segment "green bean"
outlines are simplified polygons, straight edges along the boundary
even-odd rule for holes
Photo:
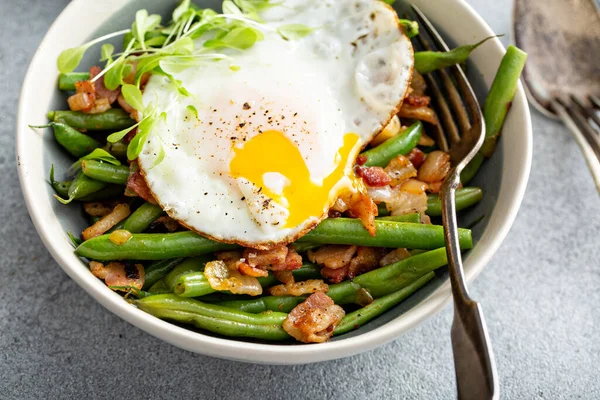
[[[485,158],[481,152],[478,152],[475,156],[464,169],[461,173],[461,182],[463,186],[467,185],[475,176],[482,164]]]
[[[399,21],[402,27],[405,34],[408,38],[413,38],[413,37],[418,35],[419,33],[419,26],[417,22],[415,21],[408,20],[404,19],[400,19]]]
[[[506,116],[509,110],[515,95],[519,80],[527,59],[527,54],[511,44],[508,48],[503,58],[496,74],[483,108],[486,126],[486,138],[481,150],[484,156],[491,157],[494,151]]]
[[[325,219],[314,229],[298,240],[300,242],[307,242],[327,244],[338,244],[396,248],[414,248],[433,249],[445,246],[443,226],[399,222],[380,220],[375,220],[376,236],[371,236],[358,219],[345,218]],[[461,248],[468,249],[472,247],[471,230],[459,229],[459,237]]]
[[[335,328],[334,335],[339,335],[356,329],[387,311],[395,306],[417,291],[432,279],[436,273],[430,272],[415,281],[409,285],[393,293],[386,295],[375,300],[370,304],[360,309],[345,315],[339,325]]]
[[[170,294],[173,292],[167,288],[165,284],[163,278],[152,285],[148,290],[149,293],[154,294],[166,294],[166,293]]]
[[[114,108],[108,110],[103,113],[95,114],[89,114],[73,111],[52,111],[48,113],[48,119],[55,122],[64,123],[76,129],[85,129],[89,131],[120,130],[133,126],[136,122],[130,118],[129,114],[122,109],[118,108]]]
[[[421,215],[418,213],[410,213],[412,214],[407,214],[395,216],[387,216],[379,217],[376,219],[383,221],[405,222],[408,223],[421,223]]]
[[[373,298],[384,296],[402,289],[427,274],[447,264],[447,258],[445,248],[441,248],[412,256],[400,261],[358,276],[352,281],[347,281],[336,284],[330,285],[327,294],[338,304],[344,304],[355,303],[362,291],[367,290]],[[303,301],[308,296],[266,296],[254,299],[222,301],[217,304],[248,312],[256,313],[268,310],[288,312]]]
[[[404,155],[408,154],[417,144],[421,136],[422,130],[422,125],[420,122],[416,122],[402,133],[395,136],[387,140],[381,144],[373,148],[362,153],[361,155],[367,158],[367,160],[364,165],[369,166],[377,166],[386,167],[393,158],[401,154]]]
[[[127,144],[126,144],[122,141],[117,141],[119,142],[111,143],[106,143],[106,145],[102,148],[105,150],[115,157],[119,159],[125,159],[127,154]]]
[[[50,180],[51,185],[55,191],[55,193],[59,196],[63,198],[68,197],[68,190],[72,183],[70,180],[61,182],[55,180],[54,177],[54,165],[51,166],[49,181]]]
[[[143,288],[145,290],[147,290],[160,280],[173,269],[184,260],[181,258],[176,258],[174,259],[160,260],[155,262],[151,264],[145,268],[145,278]]]
[[[173,286],[173,292],[182,297],[200,297],[216,292],[209,283],[203,272],[198,271],[180,275]],[[273,273],[271,271],[267,277],[258,277],[257,280],[262,287],[268,287],[278,282]]]
[[[412,256],[400,261],[355,277],[353,282],[361,287],[366,288],[375,299],[397,291],[407,286],[424,275],[437,269],[447,264],[446,248],[441,248]]]
[[[131,238],[123,244],[117,245],[109,240],[109,235],[103,235],[90,239],[75,249],[75,253],[79,256],[101,261],[128,259],[145,260],[158,260],[172,258],[198,256],[219,251],[238,248],[238,245],[216,242],[198,235],[194,232],[188,231],[164,234],[133,234]]]
[[[384,202],[377,204],[378,210],[378,216],[382,217],[385,216],[389,216],[390,214],[389,210],[388,210],[386,205]]]
[[[164,214],[163,210],[160,206],[148,203],[144,203],[131,214],[124,222],[121,228],[127,230],[132,233],[140,233],[147,229],[154,221]]]
[[[60,90],[65,91],[76,91],[75,83],[82,81],[89,80],[90,76],[89,72],[70,72],[72,73],[60,74],[59,77],[59,81],[58,85]]]
[[[453,49],[447,52],[442,51],[438,52],[430,51],[425,51],[415,52],[414,57],[414,67],[419,73],[424,74],[466,62],[470,55],[474,50],[485,42],[496,37],[492,36],[487,38],[486,38],[475,44],[469,45],[464,45]]]
[[[80,171],[69,187],[67,195],[68,195],[68,199],[64,199],[55,194],[55,198],[59,201],[64,204],[69,204],[74,200],[83,198],[99,191],[105,187],[106,183],[97,181],[90,178],[85,175]]]
[[[301,243],[295,242],[290,245],[294,248],[296,252],[300,253],[320,247],[323,244],[315,243],[311,243],[307,242]]]
[[[114,199],[115,197],[122,196],[124,192],[123,186],[110,184],[98,191],[82,197],[76,200],[81,201],[99,201],[111,199]]]
[[[125,185],[127,182],[129,175],[129,167],[124,165],[115,165],[101,161],[89,160],[83,160],[81,163],[83,173],[90,178],[103,182]]]
[[[482,200],[483,194],[482,189],[475,187],[467,187],[465,188],[457,189],[456,194],[456,210],[460,211],[472,206]],[[431,216],[442,216],[442,206],[440,197],[436,194],[430,194],[428,197],[428,207],[426,213]]]
[[[272,312],[261,314],[253,314],[210,304],[203,303],[197,300],[180,298],[174,295],[156,295],[137,300],[136,304],[140,309],[162,319],[166,319],[184,323],[192,324],[199,328],[227,336],[256,338],[268,340],[288,340],[289,336],[282,327],[283,322],[288,314]]]
[[[52,127],[56,141],[72,155],[78,158],[85,156],[97,148],[101,146],[101,143],[89,136],[63,123],[51,122],[49,124],[38,126],[29,126],[33,128],[43,128]]]
[[[165,285],[171,293],[173,293],[177,282],[180,276],[191,273],[196,272],[200,272],[204,270],[205,264],[213,259],[212,257],[208,256],[199,256],[197,257],[192,257],[185,260],[180,263],[175,267],[162,279]]]
[[[322,278],[320,273],[321,267],[316,264],[305,264],[300,268],[292,271],[295,281],[302,281],[310,279],[318,279]]]

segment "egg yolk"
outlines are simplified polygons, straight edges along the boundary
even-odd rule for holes
[[[351,164],[360,148],[358,135],[350,132],[344,136],[344,145],[337,151],[334,170],[324,179],[320,185],[312,182],[310,172],[299,150],[282,132],[275,130],[269,130],[257,135],[245,143],[241,148],[233,147],[234,154],[230,164],[230,173],[233,178],[245,178],[259,188],[267,196],[288,209],[289,214],[285,227],[294,227],[312,217],[320,217],[330,204],[337,193],[332,193],[333,188],[345,176],[347,167]],[[264,174],[274,172],[283,175],[289,182],[280,194],[275,193],[266,186],[264,180]]]

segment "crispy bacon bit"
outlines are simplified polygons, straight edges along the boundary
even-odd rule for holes
[[[421,224],[432,224],[430,216],[424,213],[421,213]]]
[[[157,204],[145,180],[138,169],[137,163],[132,162],[130,165],[130,174],[126,184],[127,189],[148,202],[152,204]],[[133,197],[136,196],[132,196],[126,191],[126,195]]]
[[[437,150],[429,154],[419,169],[418,176],[418,180],[428,183],[443,181],[450,170],[450,154]]]
[[[443,181],[439,181],[437,182],[433,182],[428,184],[428,188],[431,193],[439,193],[441,190],[441,186],[442,188]]]
[[[360,177],[364,181],[366,185],[373,187],[380,187],[385,186],[390,184],[392,180],[382,167],[375,166],[371,167],[366,167],[356,166],[355,171],[356,175]]]
[[[311,279],[305,281],[274,286],[269,289],[269,293],[274,296],[296,296],[296,297],[317,292],[326,292],[329,290],[329,286],[321,280],[315,279]]]
[[[253,277],[267,277],[269,273],[265,270],[250,266],[244,262],[242,262],[238,261],[237,265],[238,271],[244,275],[250,276]]]
[[[133,113],[137,111],[132,107],[132,106],[127,103],[122,94],[119,94],[117,98],[117,101],[120,106],[128,113],[131,115]]]
[[[400,191],[408,192],[414,194],[422,194],[428,189],[429,185],[425,183],[415,179],[410,179],[406,181],[400,186]]]
[[[383,267],[384,266],[392,264],[402,260],[406,258],[410,257],[410,253],[404,248],[397,248],[388,253],[382,258],[379,261],[379,265]]]
[[[342,216],[342,212],[331,209],[328,212],[328,218],[338,218]]]
[[[107,89],[104,83],[104,76],[98,78],[94,83],[95,94],[97,99],[106,99],[109,106],[116,101],[120,93],[120,88],[113,90]],[[90,82],[99,74],[103,71],[99,66],[94,66],[90,68]]]
[[[103,113],[111,108],[111,106],[108,100],[106,99],[96,99],[96,100],[93,107],[87,112],[90,114],[96,114]]]
[[[276,271],[293,270],[300,268],[302,265],[302,258],[295,250],[284,246],[269,250],[258,250],[248,248],[244,250],[243,257],[249,265],[257,268]]]
[[[103,217],[91,226],[87,228],[82,232],[82,236],[84,240],[88,240],[94,237],[100,236],[106,232],[118,223],[126,218],[130,215],[130,207],[126,204],[118,204],[111,212]]]
[[[204,273],[210,285],[214,290],[221,291],[227,290],[234,294],[246,294],[254,296],[262,294],[262,287],[256,278],[242,274],[236,270],[229,269],[222,260],[217,260],[206,263]]]
[[[367,162],[368,158],[367,156],[363,155],[358,155],[356,159],[356,164],[359,165],[363,165]]]
[[[348,265],[357,250],[357,246],[343,245],[326,245],[328,246],[323,246],[314,251],[309,249],[308,253],[308,257],[311,262],[316,263],[325,267],[333,270],[342,268]]]
[[[367,230],[371,236],[375,236],[376,232],[375,222],[375,218],[378,214],[378,210],[377,206],[368,194],[362,193],[356,193],[352,195],[349,212],[352,216],[360,219],[363,225]]]
[[[347,277],[352,280],[354,277],[372,270],[379,267],[379,262],[385,253],[385,249],[373,247],[358,247],[356,256],[351,261],[349,267]]]
[[[104,264],[92,260],[89,265],[92,274],[97,277],[104,280],[106,285],[110,287],[120,287],[119,289],[115,288],[114,290],[127,290],[122,287],[134,287],[138,289],[142,289],[145,278],[145,273],[143,265],[139,264],[126,264],[119,262],[111,262],[105,266]]]
[[[417,171],[408,158],[407,156],[399,155],[390,161],[390,162],[384,170],[391,180],[390,184],[393,186],[400,184],[406,180],[417,176]]]
[[[330,283],[339,283],[346,279],[348,272],[349,268],[349,264],[341,268],[335,269],[325,267],[321,269],[321,275]]]
[[[293,284],[295,281],[295,279],[292,271],[288,270],[284,271],[274,271],[274,275],[276,279],[285,284]]]
[[[242,259],[242,250],[233,250],[231,251],[223,251],[215,253],[217,259],[224,262],[228,268],[233,270],[238,269],[238,264],[241,262],[245,262],[245,259]]]
[[[425,159],[425,154],[419,149],[415,147],[407,154],[407,157],[413,165],[414,167],[418,169],[423,163]]]
[[[351,194],[347,195],[341,195],[341,196],[337,198],[335,202],[330,209],[330,211],[334,211],[342,213],[348,210],[349,207],[348,204],[350,200]]]
[[[83,205],[85,212],[89,215],[93,217],[102,217],[110,213],[114,208],[115,204],[109,204],[101,202],[85,202]]]
[[[333,334],[335,328],[340,322],[345,315],[344,309],[334,303],[332,299],[322,292],[316,292],[310,296],[302,303],[295,307],[288,315],[283,324],[284,330],[293,337],[298,340],[305,343],[318,343],[327,341]]]
[[[425,133],[423,132],[420,137],[418,143],[419,146],[429,147],[432,146],[433,146],[437,143],[432,138]]]
[[[68,98],[69,108],[73,111],[79,111],[86,112],[92,109],[94,105],[94,99],[90,94],[86,93],[76,93]]]
[[[430,103],[431,100],[429,96],[414,94],[416,93],[411,93],[404,101],[408,103],[409,105],[417,107],[427,107]]]
[[[438,122],[437,117],[435,113],[432,108],[426,107],[415,107],[407,103],[403,103],[402,107],[400,109],[398,114],[400,118],[412,119],[421,120],[432,124],[437,126]]]

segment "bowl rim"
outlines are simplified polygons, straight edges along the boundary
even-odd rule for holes
[[[383,325],[363,334],[317,345],[287,345],[254,343],[212,336],[186,329],[154,317],[126,303],[121,296],[113,292],[81,266],[81,262],[68,247],[59,220],[53,212],[49,201],[39,200],[41,193],[39,178],[45,174],[37,169],[42,161],[35,159],[42,155],[42,143],[29,149],[30,141],[26,137],[31,133],[27,124],[37,122],[29,120],[26,107],[29,102],[45,95],[43,91],[50,86],[38,76],[40,71],[57,76],[56,66],[52,73],[44,62],[50,57],[58,55],[57,44],[64,48],[81,44],[74,38],[96,30],[115,12],[127,3],[120,0],[106,0],[99,2],[84,0],[73,0],[61,13],[51,26],[37,49],[24,79],[19,104],[17,123],[16,155],[19,179],[28,210],[37,231],[45,246],[64,271],[81,287],[97,301],[116,315],[150,334],[186,350],[210,356],[247,362],[274,364],[299,364],[323,361],[350,356],[390,342],[443,309],[451,300],[450,282],[445,282],[425,299],[402,315]],[[532,152],[532,131],[530,114],[523,87],[519,84],[512,110],[518,109],[523,118],[520,148],[521,163],[515,166],[521,173],[511,177],[512,195],[505,206],[505,212],[493,221],[498,225],[492,238],[486,231],[465,263],[466,278],[469,283],[480,273],[499,247],[513,224],[525,192],[531,166]],[[456,6],[491,36],[495,34],[484,20],[465,1],[455,1]],[[95,15],[99,17],[84,22],[76,20],[85,8],[87,15]],[[495,46],[495,52],[506,51],[497,38],[488,45]],[[506,183],[503,179],[500,190],[501,194]],[[495,205],[492,215],[496,214],[499,205]],[[71,32],[81,30],[78,36]],[[68,33],[63,26],[69,26]]]

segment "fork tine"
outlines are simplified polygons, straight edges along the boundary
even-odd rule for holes
[[[443,70],[438,70],[438,75],[441,79],[443,87],[446,89],[448,98],[453,108],[461,132],[465,132],[469,130],[471,126],[469,118],[465,106],[450,77],[447,71]],[[429,40],[433,40],[442,44],[443,49],[448,49],[448,47],[440,36],[435,31],[431,24],[417,7],[413,6],[413,7],[417,13],[417,19],[419,23],[425,26],[428,34],[429,39],[428,41],[423,33],[417,36],[418,39],[425,50],[432,51],[437,51],[434,45],[430,44]],[[453,142],[457,142],[460,140],[460,136],[452,138]],[[431,38],[437,37],[437,40]]]
[[[583,111],[584,108],[578,103],[568,103],[562,99],[558,99],[557,101],[576,124],[585,138],[596,154],[596,157],[600,158],[600,138],[590,125]]]
[[[445,152],[449,152],[450,149],[443,129],[440,123],[439,123],[435,125],[432,125],[433,129],[433,135],[437,144],[441,150]],[[434,112],[439,122],[439,118],[437,114],[437,113]]]
[[[434,43],[437,48],[441,49],[441,51],[449,51],[449,47],[447,45],[436,30],[428,19],[420,9],[416,5],[411,5],[411,6],[419,20],[419,25],[425,27],[427,32],[432,39]]]
[[[580,110],[587,118],[592,119],[597,126],[600,127],[600,118],[592,107],[588,105],[588,106],[584,105],[579,99],[574,96],[572,96],[572,101],[578,106]],[[590,99],[592,102],[593,103],[593,99]]]
[[[593,104],[594,103],[597,108],[600,108],[600,98],[594,95],[590,96],[590,98]]]

